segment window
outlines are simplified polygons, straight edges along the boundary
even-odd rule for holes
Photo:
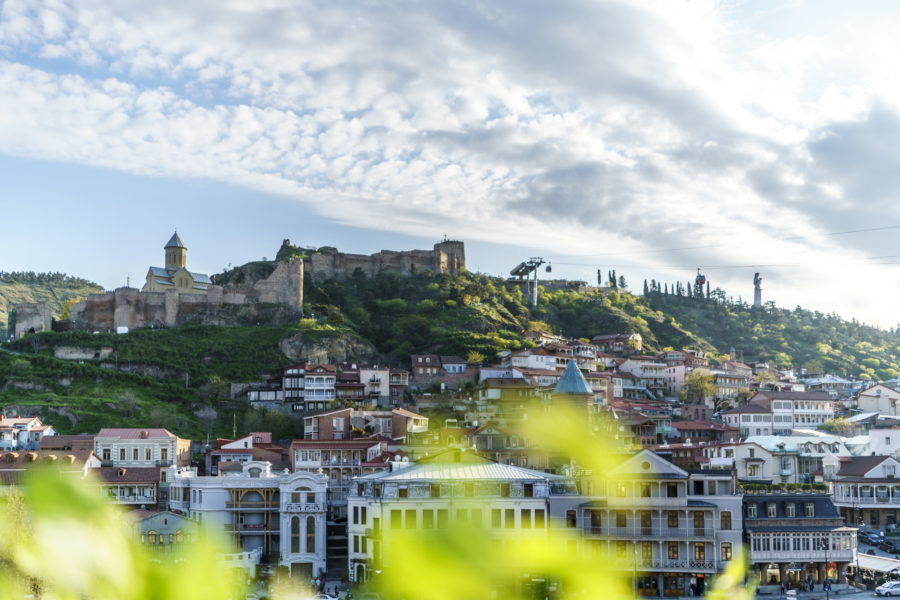
[[[110,449],[108,448],[103,448],[102,451],[102,458],[103,462],[110,462],[111,458],[110,457]]]
[[[441,488],[440,484],[431,484],[430,487],[430,497],[436,498],[441,496]]]
[[[491,513],[492,517],[492,528],[501,528],[501,513],[500,509],[492,509]]]
[[[535,509],[534,514],[534,526],[536,529],[540,529],[544,528],[545,524],[545,513],[544,509]]]
[[[618,528],[622,528],[626,527],[626,513],[623,511],[615,511],[616,527]]]
[[[624,483],[616,483],[616,497],[626,497],[626,487]]]
[[[785,513],[786,517],[794,517],[796,516],[795,511],[795,504],[793,503],[787,503],[785,506]]]
[[[355,553],[359,553],[359,536],[353,536],[353,552]]]
[[[534,493],[534,488],[533,484],[529,483],[525,483],[523,489],[524,497],[533,497]]]
[[[154,545],[157,543],[157,533],[155,530],[151,530],[148,534],[149,540],[149,544]]]
[[[749,504],[747,507],[747,517],[750,518],[756,518],[757,516],[757,508],[756,504]]]
[[[668,552],[667,554],[669,560],[678,560],[679,556],[679,544],[676,542],[668,542],[667,547]]]
[[[705,545],[704,543],[694,543],[694,560],[701,561],[706,561]]]
[[[749,448],[748,451],[748,457],[750,458],[754,458],[755,456],[755,449],[751,448]]]
[[[405,512],[405,528],[410,529],[416,529],[416,509],[407,509]]]
[[[178,529],[177,531],[176,529],[176,542],[179,543],[183,543],[184,539],[184,535],[182,530]]]
[[[440,529],[446,529],[448,526],[449,517],[449,513],[448,509],[438,509],[437,514],[437,527]]]
[[[399,488],[399,492],[398,494],[400,498],[407,498],[408,496],[408,488],[406,487],[401,487]]]
[[[669,528],[677,528],[679,525],[679,515],[677,511],[667,511],[667,524]]]
[[[133,459],[131,460],[135,461],[137,461],[139,460],[138,455],[138,448],[133,448],[133,453],[132,451]]]
[[[359,522],[359,507],[354,506],[353,508],[352,515],[352,521],[350,521],[354,524],[358,524]]]
[[[151,459],[151,448],[147,447],[149,448],[145,448],[145,461],[150,461]]]
[[[308,516],[306,520],[306,553],[315,553],[316,527],[314,516]]]
[[[391,510],[391,529],[399,529],[401,526],[401,520],[402,518],[400,510]]]
[[[520,514],[520,518],[521,528],[526,529],[530,529],[532,524],[531,513],[531,509],[522,509]]]
[[[422,510],[422,525],[423,529],[430,529],[434,527],[434,510]]]
[[[505,524],[505,528],[515,528],[515,509],[505,509],[505,519],[504,517]]]
[[[772,518],[776,516],[776,504],[774,503],[767,503],[767,517]]]
[[[120,448],[119,457],[120,461],[125,461],[126,459],[126,452],[125,448]]]
[[[164,462],[167,462],[168,458],[168,449],[166,448],[161,448],[160,451],[160,460]]]
[[[722,511],[720,515],[720,529],[725,530],[730,530],[732,527],[731,511]]]
[[[673,483],[669,483],[667,486],[667,497],[672,498],[678,498],[678,491],[677,484]]]
[[[343,431],[344,427],[344,418],[332,418],[332,427],[333,431]]]
[[[566,510],[566,524],[567,528],[575,528],[577,525],[577,514],[575,510]]]
[[[625,558],[627,550],[626,542],[622,541],[616,541],[616,556],[619,558]]]
[[[805,503],[804,507],[805,511],[805,516],[808,517],[813,517],[814,515],[814,504],[812,503]],[[874,515],[874,510],[873,513]]]
[[[723,542],[721,545],[721,561],[728,561],[732,559],[732,544],[728,542]]]
[[[501,497],[509,497],[510,495],[510,484],[506,483],[501,483],[500,489],[500,493]]]
[[[640,483],[640,496],[643,498],[647,498],[651,497],[651,488],[649,483]]]

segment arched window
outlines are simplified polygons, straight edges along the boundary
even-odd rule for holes
[[[310,516],[306,518],[306,553],[315,553],[316,529],[315,521],[314,517]]]
[[[141,544],[146,544],[146,534],[142,534],[141,537]]]
[[[171,544],[174,542],[174,534],[170,534],[172,533],[168,534],[168,543]]]
[[[191,543],[192,541],[192,535],[193,534],[190,533],[186,534],[186,541],[187,543]]]
[[[300,521],[299,517],[294,516],[291,520],[291,553],[299,553],[300,541]]]
[[[152,530],[148,532],[149,540],[149,544],[154,545],[157,543],[157,532],[154,530]]]
[[[181,529],[177,529],[175,534],[175,538],[177,543],[183,543],[184,539],[183,531]]]

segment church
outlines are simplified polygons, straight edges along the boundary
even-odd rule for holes
[[[143,292],[163,292],[173,289],[183,294],[206,294],[211,283],[210,277],[206,274],[189,271],[186,267],[186,248],[176,231],[165,246],[165,267],[150,267],[146,277],[146,281],[142,289]]]

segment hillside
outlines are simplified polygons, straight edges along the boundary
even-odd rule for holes
[[[883,379],[900,375],[900,334],[801,309],[780,309],[771,304],[758,308],[727,300],[720,291],[710,300],[652,292],[644,296],[580,286],[541,293],[537,307],[530,307],[520,288],[500,279],[472,273],[458,275],[384,272],[370,279],[358,274],[343,281],[305,282],[306,318],[285,326],[228,327],[191,325],[177,328],[135,330],[125,335],[72,332],[39,334],[4,344],[0,356],[0,404],[5,412],[28,412],[50,417],[62,432],[90,431],[111,424],[167,426],[194,438],[269,428],[284,438],[299,434],[299,415],[262,414],[230,401],[230,383],[262,381],[302,357],[318,362],[370,361],[408,368],[409,354],[427,352],[457,355],[476,361],[493,361],[499,352],[531,346],[522,334],[529,329],[545,329],[578,339],[603,333],[640,332],[647,352],[684,347],[701,348],[720,361],[733,345],[745,360],[766,359],[774,363]],[[247,264],[222,275],[223,280],[251,279],[265,273],[270,263]]]
[[[50,306],[52,314],[58,317],[63,310],[66,301],[82,298],[95,293],[101,293],[105,290],[100,286],[87,280],[58,273],[11,272],[13,273],[0,272],[0,330],[6,331],[10,312],[18,303],[43,302]]]
[[[746,303],[727,300],[721,290],[715,290],[710,300],[652,292],[642,299],[649,306],[670,316],[687,329],[695,333],[723,352],[733,347],[747,360],[767,360],[777,365],[792,365],[806,368],[811,372],[827,371],[832,373],[884,380],[900,377],[900,330],[885,330],[852,321],[845,321],[835,314],[824,314],[797,307],[793,310],[778,308],[772,302],[756,308]]]

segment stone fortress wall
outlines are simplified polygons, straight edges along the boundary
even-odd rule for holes
[[[251,319],[256,307],[260,304],[278,304],[302,312],[304,267],[302,259],[297,258],[278,263],[273,273],[267,278],[259,281],[249,288],[235,288],[210,285],[206,294],[181,294],[175,289],[164,292],[142,292],[134,288],[125,287],[101,294],[95,294],[71,307],[71,321],[75,329],[94,331],[114,331],[119,327],[137,328],[148,327],[174,327],[188,322],[221,323],[223,311],[233,307],[241,310],[244,320]],[[15,335],[19,335],[18,321]]]
[[[143,292],[135,288],[125,287],[101,294],[95,294],[72,306],[70,313],[71,326],[75,329],[90,331],[115,331],[119,328],[172,327],[191,322],[214,324],[237,324],[256,322],[263,305],[281,305],[289,309],[284,315],[302,312],[304,271],[308,270],[313,280],[346,279],[359,269],[369,278],[383,271],[396,271],[403,274],[427,270],[437,273],[460,274],[465,268],[464,242],[445,240],[435,244],[433,250],[383,251],[370,255],[343,253],[332,247],[322,248],[305,262],[300,257],[279,262],[270,276],[246,288],[210,285],[206,294],[181,294],[175,289],[158,292]],[[17,305],[14,336],[50,330],[59,324],[53,322],[48,305],[31,303]]]
[[[430,270],[436,273],[460,274],[465,268],[465,255],[464,242],[445,240],[435,244],[433,250],[420,250],[398,251],[385,250],[369,255],[343,253],[332,247],[323,247],[310,257],[310,273],[314,280],[319,281],[330,279],[344,279],[352,276],[356,269],[360,269],[367,277],[372,277],[382,271],[395,271],[406,274],[410,273],[414,268],[421,271]]]

